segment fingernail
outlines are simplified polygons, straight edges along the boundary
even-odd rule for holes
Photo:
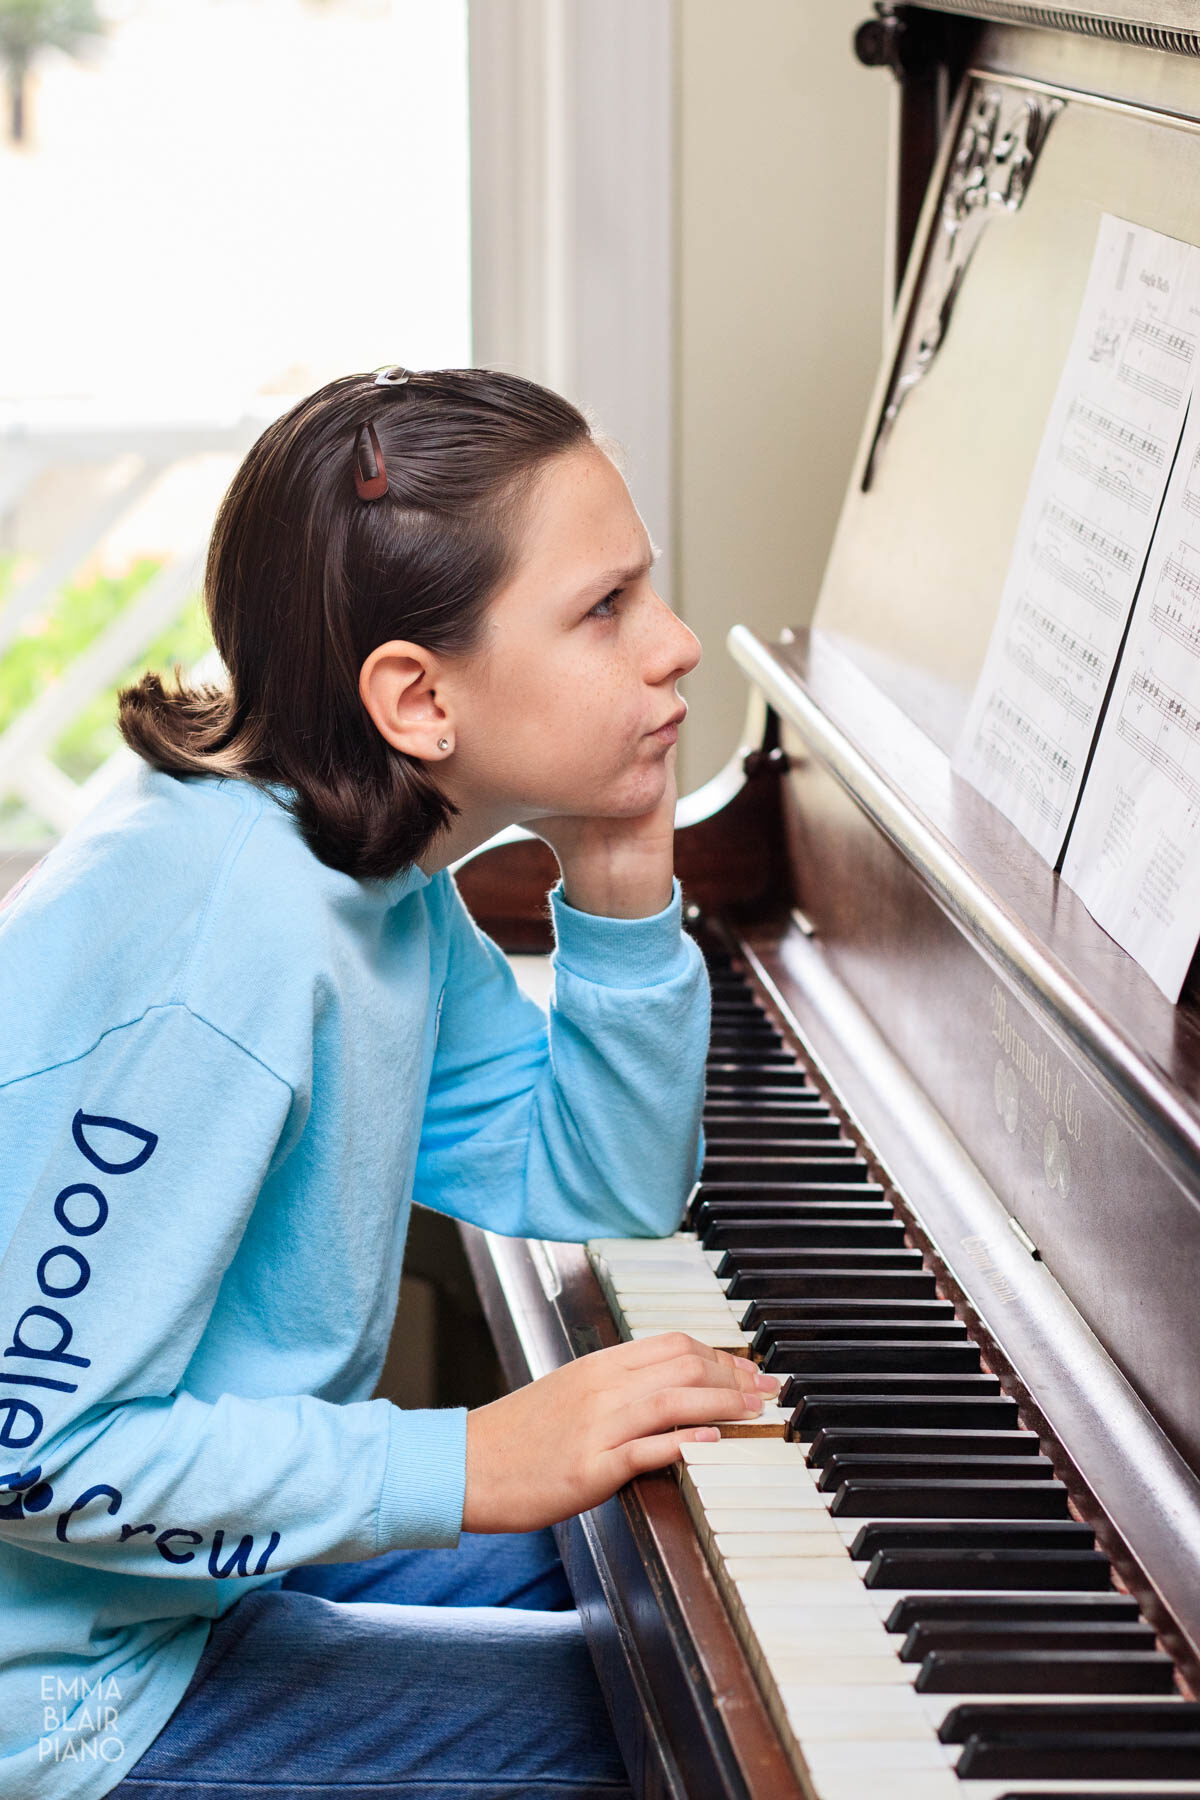
[[[780,1383],[778,1378],[760,1370],[756,1374],[756,1383],[758,1387],[768,1392],[778,1391]]]
[[[696,1429],[693,1435],[693,1441],[719,1441],[721,1436],[719,1429],[715,1427],[705,1427]]]
[[[747,1410],[754,1412],[761,1412],[764,1404],[763,1397],[760,1395],[747,1393],[744,1397],[744,1404]]]

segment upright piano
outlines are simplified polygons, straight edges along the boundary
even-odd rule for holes
[[[1200,7],[1192,0],[1112,0],[1051,6],[1006,0],[940,0],[927,6],[879,5],[857,34],[857,52],[898,82],[891,241],[899,282],[892,330],[811,628],[765,642],[749,621],[733,624],[727,644],[749,683],[747,735],[722,776],[681,806],[677,853],[689,924],[710,963],[714,1001],[703,1175],[680,1234],[664,1242],[567,1246],[466,1233],[470,1261],[509,1383],[523,1383],[575,1356],[675,1321],[760,1360],[786,1383],[766,1418],[560,1528],[560,1544],[636,1791],[647,1796],[923,1800],[1200,1792],[1200,1131],[1200,1025],[1194,972],[1173,1007],[1006,819],[951,770],[951,751],[988,643],[1023,500],[1104,212],[1200,244]],[[549,853],[532,840],[486,851],[458,876],[476,916],[513,953],[545,950]]]

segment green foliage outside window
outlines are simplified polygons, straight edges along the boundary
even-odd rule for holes
[[[0,734],[47,688],[154,576],[161,564],[154,558],[141,558],[120,576],[96,575],[63,589],[48,612],[26,621],[26,627],[0,655]],[[177,661],[186,671],[212,647],[211,632],[198,594],[185,605],[177,619],[120,676],[75,716],[50,749],[51,760],[75,781],[84,781],[123,743],[115,723],[117,691],[148,667],[169,671]],[[0,840],[27,842],[46,837],[50,829],[12,795],[0,797]],[[0,558],[0,606],[13,577],[15,558]]]

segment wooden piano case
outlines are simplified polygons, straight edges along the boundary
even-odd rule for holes
[[[934,7],[879,6],[858,37],[860,52],[898,76],[895,262],[907,272],[812,628],[770,645],[742,624],[729,642],[752,687],[751,732],[724,776],[681,808],[678,872],[705,930],[730,948],[901,1199],[919,1243],[1068,1474],[1079,1505],[1190,1670],[1200,1657],[1200,1120],[1200,1014],[1192,989],[1172,1008],[1008,822],[950,771],[950,753],[988,643],[1030,471],[1075,320],[1100,215],[1108,212],[1200,244],[1200,21],[1182,0],[1118,0],[1086,7],[947,0]],[[748,1664],[724,1618],[671,1476],[648,1478],[559,1534],[618,1730],[644,1794],[781,1796],[803,1790],[763,1711]],[[510,1382],[523,1381],[616,1335],[581,1251],[469,1235],[468,1251]],[[460,872],[460,887],[480,921],[510,951],[547,948],[544,897],[555,871],[544,848],[528,841],[486,853]]]

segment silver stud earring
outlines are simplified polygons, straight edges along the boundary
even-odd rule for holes
[[[438,749],[444,752],[449,749],[449,741],[444,737],[439,739],[437,745]]]

